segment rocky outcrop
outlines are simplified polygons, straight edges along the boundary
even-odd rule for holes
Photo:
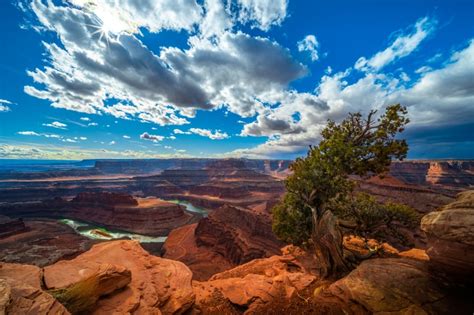
[[[257,259],[228,271],[214,275],[209,281],[204,282],[194,281],[193,286],[196,296],[196,301],[191,314],[238,314],[244,311],[249,314],[269,313],[270,306],[278,301],[288,301],[294,298],[298,299],[299,292],[303,291],[315,283],[317,279],[306,269],[304,257],[298,257],[287,251],[285,255],[261,259]]]
[[[59,262],[53,265],[44,268],[44,282],[47,289],[53,289],[69,287],[82,279],[90,277],[104,264],[115,264],[129,270],[132,276],[130,284],[122,290],[110,295],[102,297],[91,311],[91,314],[126,314],[130,313],[139,314],[182,314],[194,304],[194,295],[191,283],[192,273],[185,265],[179,262],[152,256],[141,248],[138,242],[121,240],[103,243],[93,246],[91,250],[71,260]]]
[[[457,187],[463,188],[465,189],[474,186],[474,161],[466,160],[455,160],[425,161],[421,160],[419,161],[412,161],[396,162],[392,163],[390,170],[391,175],[407,183],[421,185],[433,185]]]
[[[358,189],[371,195],[383,202],[392,201],[404,204],[409,206],[421,213],[427,213],[433,211],[446,204],[453,201],[455,196],[459,191],[456,189],[447,189],[443,187],[424,185],[419,185],[406,183],[401,180],[390,175],[387,175],[383,177],[378,177],[378,176],[363,180],[359,180],[359,184]]]
[[[459,194],[456,201],[445,206],[439,210],[428,214],[422,218],[421,227],[426,233],[428,237],[428,248],[427,253],[433,266],[446,272],[451,276],[457,276],[458,279],[471,281],[474,277],[474,191],[467,191]]]
[[[28,229],[25,225],[22,219],[20,218],[13,219],[6,216],[0,215],[0,239],[3,238],[28,231]]]
[[[41,289],[41,278],[42,274],[41,269],[35,266],[14,264],[0,263],[0,291],[10,296],[7,299],[6,296],[0,297],[0,314],[2,309],[6,310],[5,314],[27,314],[50,315],[58,315],[69,314],[66,308],[55,299],[55,298]]]
[[[197,225],[187,226],[174,230],[168,237],[164,245],[164,257],[181,261],[191,268],[194,274],[194,279],[203,280],[207,279],[214,274],[257,258],[268,257],[279,253],[281,248],[284,244],[276,238],[271,229],[271,219],[267,213],[258,213],[252,210],[229,206],[224,206],[209,213],[208,217],[201,219]]]
[[[87,312],[94,308],[97,301],[102,297],[113,293],[127,286],[131,281],[131,271],[122,266],[107,264],[103,264],[98,267],[97,271],[86,277],[64,288],[59,288],[48,291],[72,313],[75,314]]]
[[[283,243],[276,238],[271,229],[271,219],[269,215],[265,214],[256,213],[250,210],[229,206],[225,206],[210,213],[208,217],[201,220],[198,224],[195,233],[197,246],[206,246],[235,264],[239,264],[244,263],[256,258],[268,257],[273,255],[279,253]]]
[[[187,224],[195,222],[199,216],[186,211],[184,206],[154,198],[134,198],[129,195],[104,192],[96,193],[82,193],[70,201],[60,198],[34,203],[22,203],[2,206],[0,211],[10,215],[26,217],[68,218],[93,223],[114,229],[155,236],[165,236],[174,228]]]
[[[433,277],[430,273],[425,262],[406,258],[388,258],[384,259],[373,259],[365,261],[347,276],[329,285],[323,285],[315,290],[315,303],[320,305],[320,309],[330,314],[447,314],[452,310],[445,289]],[[458,304],[457,309],[462,309]]]
[[[196,242],[195,231],[197,224],[188,225],[172,230],[163,246],[162,253],[162,257],[183,262],[190,268],[193,274],[193,279],[203,281],[208,279],[215,274],[230,269],[236,265],[229,260],[206,246],[197,246]]]
[[[36,265],[40,267],[54,263],[59,260],[64,259],[68,259],[88,250],[93,245],[94,241],[78,234],[70,227],[55,220],[24,219],[24,222],[28,230],[25,232],[0,239],[0,261],[12,263],[19,263]]]
[[[118,193],[103,192],[97,193],[91,193],[86,192],[78,194],[75,198],[73,198],[71,202],[75,204],[85,205],[89,205],[91,206],[96,205],[118,206],[116,205],[129,206],[138,206],[138,201],[130,195]]]

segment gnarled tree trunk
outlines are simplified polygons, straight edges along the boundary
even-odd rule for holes
[[[319,262],[320,276],[324,278],[334,276],[338,276],[350,271],[350,263],[344,258],[343,249],[343,237],[336,218],[331,211],[327,210],[318,216],[317,211],[313,210],[312,220],[313,224],[312,239],[316,254]]]

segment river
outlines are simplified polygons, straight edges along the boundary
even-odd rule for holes
[[[158,237],[120,231],[113,231],[106,228],[82,221],[70,219],[61,219],[60,222],[71,227],[79,234],[91,239],[104,240],[110,240],[124,238],[128,238],[139,241],[141,243],[161,243],[166,241],[167,236],[160,236]],[[206,217],[208,213],[205,209],[197,207],[186,201],[178,200],[167,200],[165,201],[185,206],[187,211],[201,214]]]

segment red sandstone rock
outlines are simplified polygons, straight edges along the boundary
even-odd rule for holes
[[[9,206],[8,213],[17,216],[32,217],[47,217],[68,218],[98,224],[114,229],[155,236],[162,236],[166,235],[174,228],[187,224],[193,223],[197,219],[193,214],[186,212],[184,207],[173,203],[168,202],[155,198],[140,198],[134,199],[130,196],[106,193],[98,193],[94,194],[81,194],[79,198],[68,201],[58,198],[33,204],[27,203]],[[131,197],[134,202],[128,201]],[[113,199],[117,196],[119,196],[117,200]],[[104,204],[101,200],[105,200]]]
[[[2,286],[5,293],[7,285],[10,289],[10,301],[3,305],[6,309],[6,314],[56,315],[70,314],[56,299],[49,294],[45,292],[41,289],[41,269],[35,266],[28,265],[10,264],[2,263],[0,266],[0,289]],[[0,302],[0,310],[2,304]]]
[[[14,263],[32,264],[41,267],[54,263],[59,260],[73,257],[89,249],[95,241],[78,234],[70,227],[55,220],[37,220],[25,219],[24,222],[29,231],[23,233],[12,235],[8,237],[0,239],[0,261]]]
[[[186,264],[191,270],[193,274],[193,279],[202,281],[208,279],[215,274],[231,268],[236,265],[232,262],[214,251],[210,248],[203,246],[197,247],[195,235],[196,224],[187,225],[173,230],[169,235],[163,247],[163,257],[166,258],[180,261]]]
[[[13,235],[21,233],[28,231],[28,229],[25,225],[22,219],[12,219],[6,216],[0,215],[0,238],[4,238]]]
[[[122,266],[107,264],[101,264],[94,273],[64,288],[55,289],[49,292],[54,296],[71,312],[75,314],[87,312],[94,308],[97,301],[102,297],[111,294],[128,285],[131,281],[131,271]]]
[[[132,277],[131,283],[123,290],[112,295],[101,298],[91,314],[125,314],[129,313],[142,314],[181,314],[191,307],[194,301],[194,295],[191,285],[192,272],[182,263],[153,256],[144,251],[136,241],[112,241],[93,246],[91,250],[69,261],[61,261],[44,269],[44,279],[47,289],[66,287],[94,273],[100,265],[105,263],[121,265],[131,271]]]
[[[297,296],[300,291],[304,290],[316,281],[316,277],[309,273],[305,272],[305,269],[293,255],[284,255],[261,259],[257,259],[233,269],[214,275],[209,281],[203,282],[194,281],[193,285],[196,295],[196,302],[192,313],[217,314],[229,314],[238,313],[239,308],[244,309],[250,314],[258,314],[264,312],[268,306],[281,300],[289,300]]]
[[[451,275],[456,276],[461,280],[473,281],[474,273],[474,191],[467,191],[459,194],[456,201],[445,206],[439,211],[432,212],[423,217],[421,224],[422,229],[428,234],[428,248],[427,253],[433,266],[445,271]]]
[[[87,205],[110,205],[112,206],[119,205],[138,206],[138,201],[131,196],[126,194],[105,192],[93,193],[89,192],[85,192],[77,195],[76,197],[72,199],[72,203],[82,204]]]
[[[252,210],[228,206],[224,206],[209,213],[209,217],[201,219],[197,225],[190,226],[175,230],[169,235],[164,245],[164,257],[181,261],[190,267],[194,274],[194,279],[205,280],[215,273],[222,271],[257,258],[268,257],[280,253],[280,249],[284,244],[276,238],[271,229],[271,221],[269,213],[258,213]]]
[[[316,303],[328,313],[361,314],[433,314],[448,313],[453,308],[447,304],[445,291],[431,276],[425,262],[406,258],[387,258],[385,259],[373,259],[365,261],[347,276],[328,286],[315,290]]]
[[[195,232],[197,246],[206,246],[236,264],[244,263],[256,258],[267,257],[279,253],[283,243],[276,238],[271,229],[271,219],[269,215],[258,213],[245,209],[229,206],[225,206],[210,213],[208,217],[203,219],[199,222]]]

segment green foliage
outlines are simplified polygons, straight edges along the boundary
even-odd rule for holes
[[[275,234],[281,239],[288,243],[298,245],[303,245],[304,242],[310,238],[311,226],[312,226],[311,217],[311,210],[299,201],[295,200],[290,202],[277,204],[273,209],[273,220],[272,227]],[[288,200],[295,197],[294,195],[289,195],[284,200]],[[297,208],[293,206],[297,204]]]
[[[322,139],[317,147],[311,147],[306,157],[296,159],[290,167],[292,173],[287,179],[285,183],[287,191],[283,199],[273,210],[273,228],[276,235],[284,241],[296,244],[304,244],[310,237],[314,219],[320,217],[327,209],[327,205],[338,200],[342,201],[353,192],[355,183],[348,177],[352,175],[365,176],[369,174],[380,174],[388,170],[392,159],[397,159],[401,160],[406,157],[408,147],[405,140],[396,139],[396,135],[403,130],[408,121],[406,108],[398,104],[387,107],[385,113],[377,119],[374,118],[376,111],[371,111],[365,119],[361,113],[350,114],[339,125],[329,119],[327,125],[321,133]]]
[[[85,313],[93,307],[99,298],[97,294],[98,283],[98,279],[93,276],[72,285],[66,288],[50,290],[49,293],[55,298],[63,305],[64,305],[71,314],[81,314]]]
[[[391,202],[382,203],[377,201],[374,197],[364,193],[359,193],[354,196],[350,195],[349,197],[342,200],[333,200],[327,207],[340,219],[351,224],[350,229],[350,233],[366,238],[373,238],[384,242],[388,236],[399,237],[399,233],[397,232],[397,228],[402,227],[414,227],[418,225],[420,220],[419,214],[412,208],[402,204]]]

